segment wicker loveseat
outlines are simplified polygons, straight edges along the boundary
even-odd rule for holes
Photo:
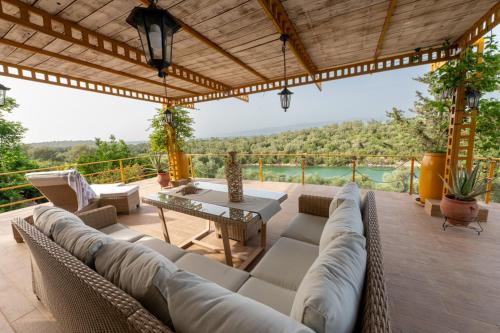
[[[171,332],[171,330],[143,307],[139,302],[104,278],[47,237],[26,220],[18,219],[12,222],[28,246],[31,253],[33,277],[33,290],[42,303],[49,309],[65,332]],[[389,319],[387,298],[383,273],[382,260],[374,193],[369,191],[363,199],[362,210],[367,253],[366,270],[363,290],[355,328],[355,332],[386,333],[391,332]],[[299,198],[299,213],[321,217],[329,217],[329,208],[332,198],[304,195]],[[193,267],[195,273],[203,276],[202,272]],[[255,279],[250,272],[250,279]],[[162,242],[166,246],[173,246]],[[183,270],[190,270],[183,266]]]

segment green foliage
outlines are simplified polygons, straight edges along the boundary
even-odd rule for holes
[[[77,163],[79,164],[83,164],[101,161],[111,160],[115,160],[130,157],[130,152],[126,143],[122,140],[117,140],[112,134],[107,142],[97,138],[95,139],[96,151],[84,153],[78,158]],[[110,162],[78,166],[78,170],[83,174],[91,173],[118,168],[120,163],[117,161]]]
[[[156,153],[158,154],[154,154],[149,157],[151,162],[152,168],[147,170],[152,170],[159,174],[160,173],[167,173],[168,171],[168,163],[165,157],[162,153]]]
[[[442,89],[453,89],[463,85],[464,87],[484,93],[498,90],[500,82],[500,55],[493,35],[485,37],[485,43],[483,52],[474,51],[474,47],[470,46],[463,51],[459,57],[451,60],[432,73],[432,75],[435,79],[438,86]]]
[[[172,112],[175,123],[175,131],[176,141],[180,149],[182,150],[187,140],[192,138],[194,131],[193,127],[194,121],[189,115],[189,111],[187,109],[177,106],[170,108]],[[152,151],[157,152],[167,150],[166,143],[166,136],[164,116],[164,112],[160,107],[156,112],[155,116],[150,121],[150,128],[152,131],[149,137],[150,146]]]
[[[496,157],[500,156],[500,102],[496,99],[490,98],[492,99],[482,99],[480,102],[479,113],[476,122],[476,144],[475,149],[478,154],[482,156],[489,156]]]
[[[467,172],[466,170],[462,169],[458,169],[451,174],[451,183],[446,182],[443,177],[440,176],[444,184],[448,190],[447,197],[463,201],[473,201],[478,196],[483,194],[487,192],[486,187],[488,183],[488,180],[484,178],[479,180],[479,170],[480,166],[478,163],[471,172]]]

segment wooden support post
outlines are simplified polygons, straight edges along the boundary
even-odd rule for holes
[[[120,173],[121,182],[124,183],[126,183],[126,180],[124,171],[123,160],[120,159],[119,161]]]
[[[195,170],[192,157],[190,154],[189,158],[190,170],[191,174],[191,178],[194,179],[195,177]]]
[[[305,181],[305,159],[306,158],[302,157],[301,164],[301,184],[304,185]]]
[[[259,178],[260,182],[263,182],[264,181],[263,174],[263,165],[262,158],[259,158]]]
[[[488,183],[486,188],[488,192],[485,195],[485,203],[488,204],[490,203],[490,194],[493,188],[493,184],[492,183],[494,178],[494,174],[496,163],[496,161],[494,160],[490,160],[489,164],[488,173],[488,177],[489,183]]]
[[[410,173],[409,190],[409,195],[411,195],[413,194],[413,190],[414,172],[414,163],[415,159],[413,156],[411,159],[410,169]]]
[[[356,159],[353,159],[352,164],[352,182],[355,182],[356,178]]]

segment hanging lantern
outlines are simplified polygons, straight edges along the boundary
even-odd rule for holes
[[[283,43],[282,50],[283,55],[284,75],[284,89],[280,92],[278,94],[280,97],[281,106],[286,113],[287,110],[290,106],[292,92],[287,88],[286,66],[286,55],[285,57],[286,49],[286,42],[288,39],[288,35],[284,34],[280,35],[280,39]]]
[[[169,126],[173,126],[174,124],[173,114],[168,107],[164,113],[164,115],[165,123],[171,125]]]
[[[148,64],[158,70],[158,75],[161,77],[165,76],[164,70],[171,64],[172,56],[172,51],[173,37],[174,33],[178,31],[180,27],[168,11],[161,9],[156,6],[156,1],[152,1],[150,6],[146,8],[142,7],[135,7],[130,14],[126,21],[138,31],[143,50]]]
[[[446,100],[450,99],[453,96],[454,90],[452,89],[443,88],[441,91],[441,100],[445,101]]]
[[[479,107],[481,95],[482,95],[479,91],[472,89],[466,89],[465,94],[466,102],[469,109],[476,109]]]
[[[0,106],[1,106],[5,105],[6,97],[6,92],[11,89],[1,84],[0,85]]]

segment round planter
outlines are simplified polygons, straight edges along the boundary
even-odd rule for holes
[[[419,175],[419,193],[420,203],[425,204],[425,199],[442,199],[443,183],[440,177],[444,175],[446,155],[445,153],[425,153],[421,163]]]
[[[157,181],[160,185],[163,188],[168,186],[170,182],[170,177],[168,173],[158,173],[157,176]]]
[[[447,217],[447,221],[451,224],[458,225],[464,225],[466,226],[477,218],[479,211],[478,205],[476,200],[472,201],[462,201],[449,198],[445,196],[441,199],[440,208],[443,216]]]

